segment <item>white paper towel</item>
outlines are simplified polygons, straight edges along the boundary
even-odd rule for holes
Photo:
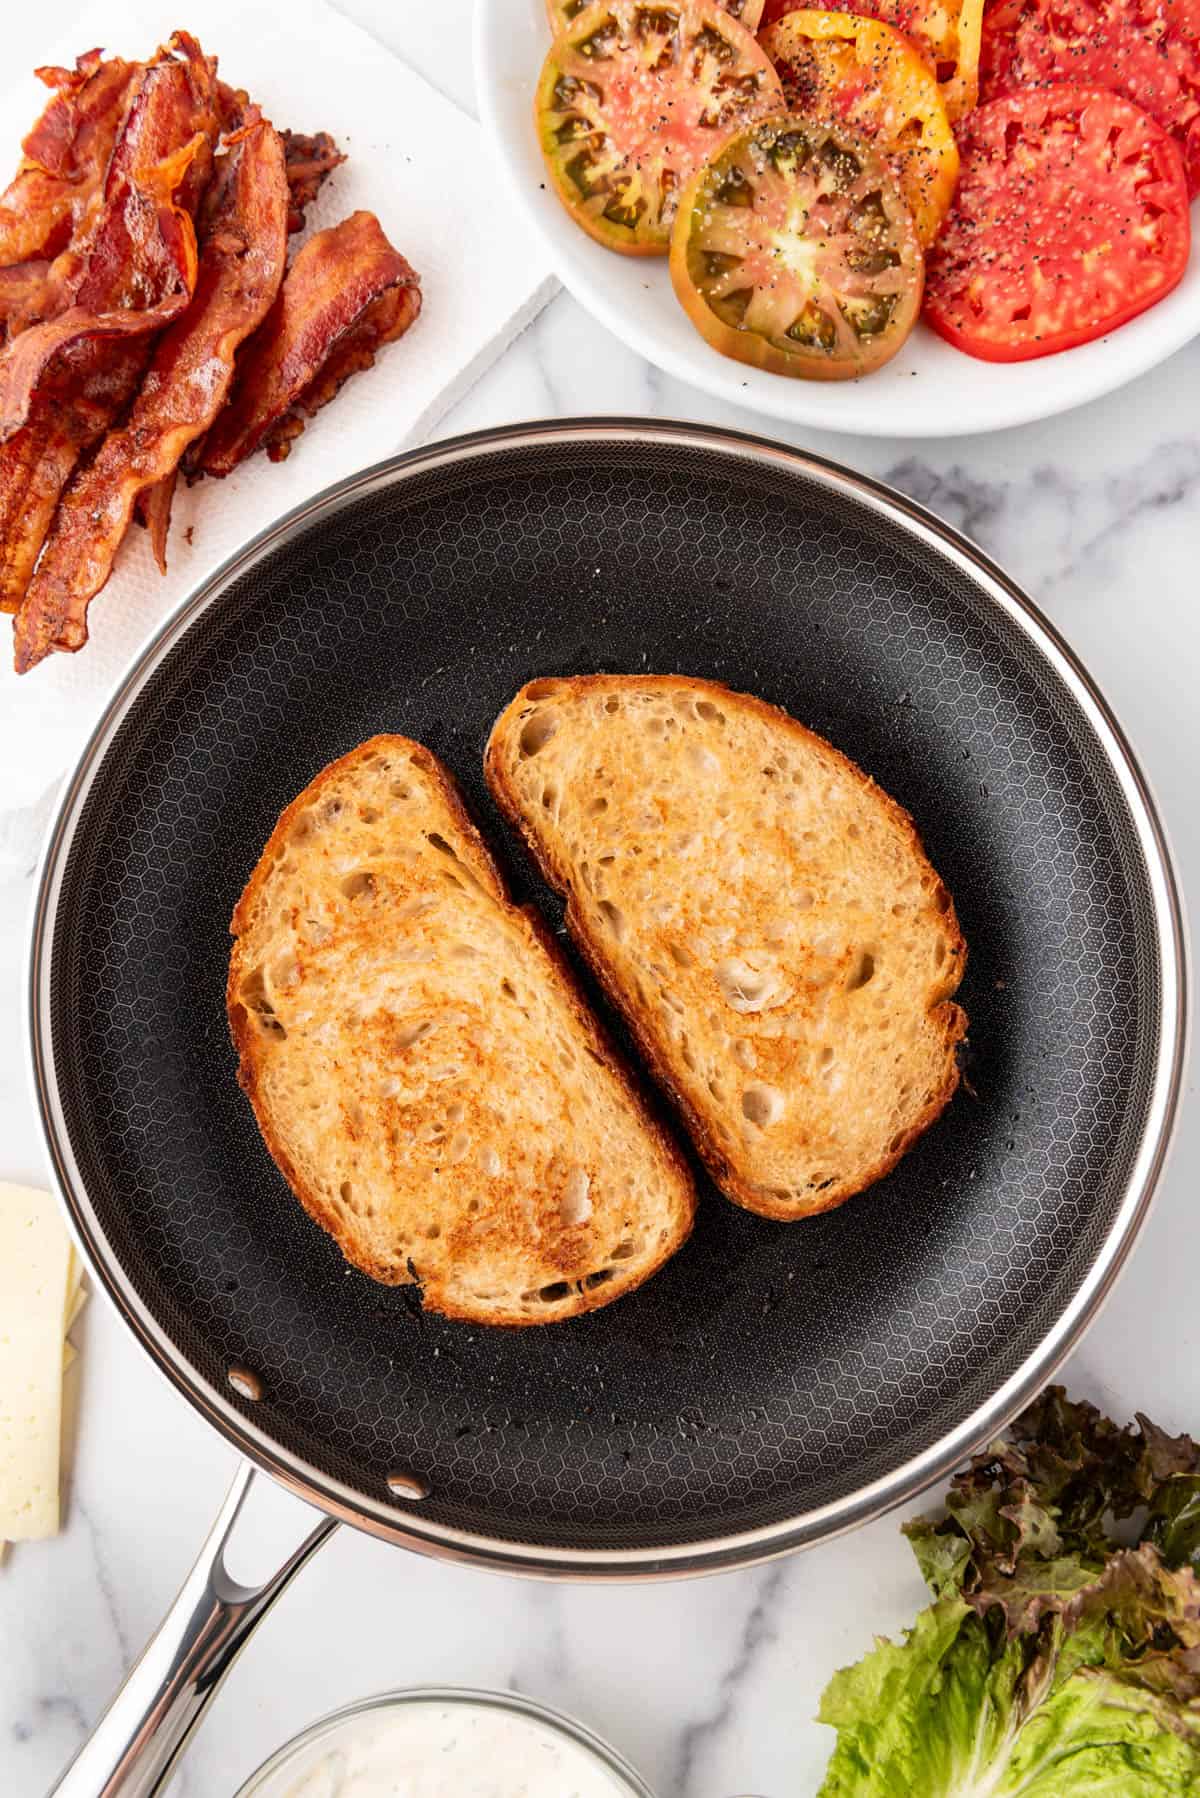
[[[279,128],[331,132],[347,155],[309,212],[309,230],[331,224],[359,207],[376,211],[387,234],[422,275],[424,306],[418,323],[311,423],[282,465],[255,456],[224,482],[206,481],[177,493],[165,580],[155,569],[143,530],[131,529],[113,576],[90,612],[91,640],[77,656],[56,655],[19,681],[12,671],[7,628],[0,628],[0,864],[29,861],[44,823],[48,792],[69,767],[138,646],[198,581],[274,519],[332,482],[423,438],[557,289],[540,250],[489,177],[486,147],[479,126],[373,39],[320,0],[268,5],[258,0],[204,0],[189,11],[176,0],[117,0],[88,8],[70,28],[69,42],[55,41],[53,25],[40,36],[25,14],[20,35],[29,63],[63,62],[96,45],[131,58],[145,57],[179,25],[193,30],[229,82],[246,88]],[[46,90],[27,74],[0,98],[0,172],[16,166],[19,142],[44,102]]]

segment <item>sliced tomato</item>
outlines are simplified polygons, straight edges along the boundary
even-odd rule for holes
[[[989,99],[1024,88],[1062,82],[1106,89],[1132,101],[1174,137],[1183,150],[1191,194],[1200,192],[1200,0],[1003,0],[985,13],[980,75],[982,97]]]
[[[556,35],[566,28],[585,8],[590,0],[546,0],[546,12],[552,32]],[[756,32],[761,21],[764,0],[717,0],[723,9],[752,32]]]
[[[1189,206],[1182,159],[1172,138],[1130,102],[1100,90],[1058,86],[1001,98],[977,109],[961,134],[962,166],[955,200],[929,262],[925,315],[938,332],[968,353],[991,361],[1016,361],[1044,356],[1102,336],[1149,307],[1176,285],[1186,266],[1190,244]]]
[[[925,57],[938,82],[950,121],[957,121],[975,105],[978,88],[981,30],[985,0],[871,0],[864,4],[843,10],[880,20],[909,37]],[[761,23],[763,32],[804,5],[804,0],[765,0]]]
[[[680,193],[712,151],[732,132],[781,107],[779,78],[754,36],[711,0],[596,0],[559,35],[545,60],[534,105],[539,140],[556,193],[583,229],[607,247],[634,254],[666,253]]]
[[[924,257],[914,223],[887,162],[868,141],[833,123],[786,116],[757,123],[733,137],[695,177],[680,204],[671,246],[671,277],[677,296],[702,335],[723,354],[774,373],[820,380],[853,379],[889,360],[907,337],[920,311]]]
[[[923,244],[928,246],[936,235],[953,195],[959,160],[957,146],[935,78],[922,56],[905,36],[877,20],[840,12],[795,10],[761,35],[762,43],[780,75],[786,102],[791,113],[839,121],[872,140],[889,160],[912,212]]]

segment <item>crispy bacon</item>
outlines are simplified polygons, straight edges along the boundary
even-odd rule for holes
[[[418,274],[388,242],[374,214],[361,211],[315,236],[299,251],[263,324],[239,354],[233,398],[190,460],[190,472],[225,476],[272,435],[277,454],[286,454],[285,443],[304,428],[297,411],[312,415],[355,370],[370,366],[378,348],[402,334],[420,313],[420,286]],[[385,307],[381,302],[393,295],[404,295],[403,303]]]
[[[42,376],[64,352],[94,337],[144,336],[185,306],[195,281],[196,253],[193,214],[212,174],[212,147],[217,128],[214,100],[214,69],[192,38],[177,33],[170,45],[141,73],[106,174],[103,205],[83,253],[68,312],[23,333],[0,357],[0,443],[25,421]]]
[[[166,546],[168,538],[175,491],[178,477],[177,467],[139,495],[135,508],[135,515],[139,523],[149,529],[152,552],[161,575],[167,572]]]
[[[217,89],[219,112],[222,134],[231,135],[239,131],[246,122],[251,103],[246,89],[233,89],[225,80],[218,80]]]
[[[188,311],[163,333],[127,423],[109,433],[95,458],[75,474],[64,493],[16,622],[16,669],[24,673],[53,649],[77,650],[87,640],[86,609],[108,578],[138,498],[171,479],[186,448],[209,427],[226,401],[237,349],[262,322],[280,287],[286,261],[288,197],[283,143],[274,128],[257,117],[245,125],[221,157],[201,214],[199,271]]]
[[[196,245],[191,215],[210,176],[217,125],[214,67],[187,34],[179,34],[139,76],[106,175],[103,203],[85,251],[69,308],[57,318],[33,326],[12,341],[0,359],[0,610],[14,610],[23,595],[62,488],[81,454],[100,438],[133,397],[150,354],[154,334],[186,308],[196,278]]]
[[[402,336],[420,314],[421,292],[418,285],[396,287],[368,307],[335,347],[314,381],[299,395],[289,413],[270,429],[264,441],[267,456],[273,463],[288,459],[292,441],[304,431],[304,420],[313,418],[320,409],[330,402],[350,377],[373,366],[378,349]]]
[[[304,225],[306,211],[316,197],[326,177],[346,159],[331,136],[324,132],[308,135],[285,130],[281,134],[285,149],[288,182],[291,193],[289,233],[298,232]],[[218,84],[219,100],[223,132],[232,133],[240,129],[253,108],[246,90],[232,88],[221,80]]]
[[[41,68],[36,73],[55,92],[23,144],[24,157],[18,173],[0,199],[0,263],[7,265],[37,259],[52,259],[66,248],[74,232],[85,227],[104,178],[136,67],[117,58],[105,60],[97,49],[78,58],[75,69]]]
[[[298,232],[303,226],[307,209],[313,202],[328,175],[346,159],[331,136],[323,131],[310,136],[285,130],[283,137],[291,202],[289,214],[289,232]]]
[[[15,334],[29,323],[51,316],[59,309],[60,290],[55,275],[56,263],[66,259],[61,256],[55,262],[45,258],[31,259],[0,267],[0,327],[7,327],[9,334]]]

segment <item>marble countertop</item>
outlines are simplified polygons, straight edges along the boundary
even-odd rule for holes
[[[273,1747],[320,1712],[372,1690],[432,1682],[517,1689],[576,1714],[634,1760],[661,1798],[718,1798],[738,1791],[801,1798],[817,1789],[830,1737],[810,1719],[829,1672],[912,1618],[923,1592],[894,1517],[770,1568],[705,1580],[640,1587],[549,1586],[442,1566],[340,1530],[259,1629],[195,1739],[173,1789],[184,1798],[225,1798]],[[893,483],[973,538],[1039,600],[1106,690],[1156,787],[1187,890],[1200,889],[1200,811],[1194,798],[1200,741],[1200,611],[1196,605],[1200,504],[1200,341],[1133,387],[1058,421],[997,436],[919,446],[798,432],[789,440]],[[0,1573],[0,1787],[9,1798],[41,1794],[90,1728],[175,1593],[234,1473],[234,1455],[149,1366],[101,1301],[83,1321],[78,1433],[67,1526],[60,1540],[13,1553]],[[1122,1419],[1140,1407],[1171,1430],[1200,1428],[1200,1316],[1194,1282],[1200,1119],[1190,1082],[1177,1148],[1148,1227],[1117,1290],[1063,1377]],[[786,433],[674,383],[622,348],[562,294],[442,424],[441,435],[537,416],[616,412],[702,420],[783,437]],[[0,1176],[39,1182],[46,1177],[22,1060],[22,944],[33,870],[0,883]],[[343,8],[457,101],[471,108],[468,1],[343,0]],[[259,1483],[234,1573],[264,1574],[268,1541],[305,1525],[303,1507]]]

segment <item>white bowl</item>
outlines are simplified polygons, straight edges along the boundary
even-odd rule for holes
[[[699,336],[674,297],[664,259],[629,258],[604,250],[574,225],[548,186],[532,122],[533,93],[550,38],[542,0],[475,0],[475,76],[481,116],[497,157],[520,206],[541,236],[560,281],[598,320],[648,361],[722,400],[793,423],[858,434],[894,437],[943,437],[1013,426],[1055,414],[1100,397],[1154,366],[1200,333],[1200,244],[1194,243],[1185,279],[1162,302],[1105,339],[1036,361],[1006,365],[984,363],[958,352],[922,325],[888,366],[859,381],[821,384],[769,375],[719,356]]]

